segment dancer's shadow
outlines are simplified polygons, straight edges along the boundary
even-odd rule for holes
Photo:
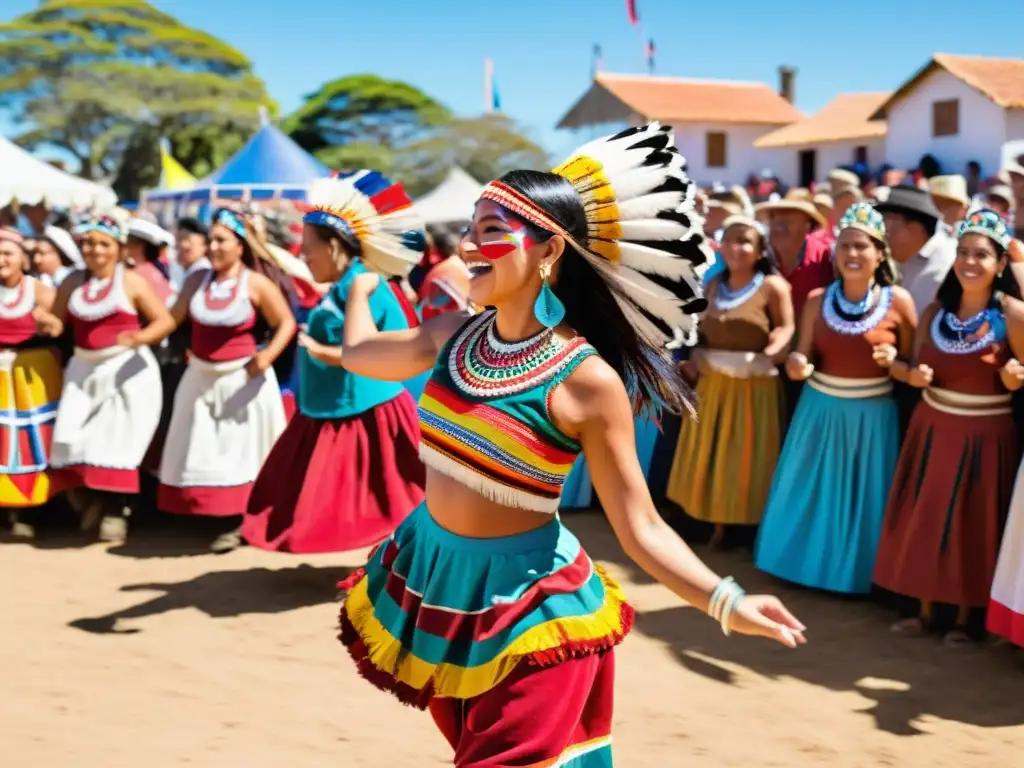
[[[167,584],[149,583],[128,585],[121,588],[122,592],[159,591],[164,593],[131,607],[98,617],[84,617],[68,623],[71,627],[95,634],[136,634],[141,628],[121,626],[121,622],[155,616],[183,608],[193,608],[203,612],[213,619],[234,617],[246,614],[276,614],[332,602],[338,598],[337,583],[347,577],[352,569],[338,567],[320,568],[303,564],[277,570],[262,568],[207,573],[187,581]]]
[[[715,552],[697,551],[716,573],[733,575],[748,591],[777,594],[808,627],[808,643],[795,651],[761,638],[724,637],[717,624],[690,607],[637,612],[636,630],[664,642],[680,664],[691,672],[726,685],[736,684],[730,666],[739,666],[769,678],[792,678],[835,691],[854,691],[872,702],[861,711],[872,718],[878,730],[905,737],[922,733],[916,723],[927,716],[984,727],[1024,726],[1024,706],[1021,702],[1024,674],[1008,649],[976,645],[958,648],[945,647],[939,637],[903,638],[893,635],[888,627],[898,616],[869,599],[844,598],[786,584],[755,569],[748,551]],[[637,569],[626,558],[603,520],[579,521],[574,528],[593,558],[619,564],[632,575]]]

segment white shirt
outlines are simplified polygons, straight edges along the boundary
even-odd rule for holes
[[[939,227],[939,231],[928,240],[919,253],[906,262],[898,265],[900,276],[900,284],[912,295],[919,318],[927,306],[934,301],[938,289],[954,262],[956,255],[956,240],[945,231],[943,227]]]

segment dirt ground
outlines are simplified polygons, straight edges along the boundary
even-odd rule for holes
[[[209,533],[194,521],[152,522],[123,547],[105,548],[66,531],[51,531],[35,545],[0,543],[0,762],[7,768],[37,768],[202,766],[211,768],[414,767],[450,765],[450,753],[426,714],[404,707],[359,679],[334,636],[336,584],[363,555],[295,557],[245,549],[222,557],[202,553]],[[757,639],[724,638],[714,624],[626,565],[599,513],[566,518],[592,554],[623,580],[638,610],[637,628],[618,652],[616,767],[625,768],[672,766],[1006,766],[1019,764],[1024,744],[1024,670],[1008,648],[947,649],[936,639],[895,639],[887,629],[893,616],[875,605],[783,587],[749,567],[749,552],[718,553],[709,559],[718,572],[734,574],[748,589],[778,591],[809,628],[810,644],[794,652]]]

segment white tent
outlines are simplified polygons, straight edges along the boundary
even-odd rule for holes
[[[23,204],[31,205],[45,201],[49,206],[66,208],[96,206],[107,208],[117,205],[117,197],[110,188],[80,178],[65,172],[35,157],[0,135],[0,207],[5,206],[14,198]]]
[[[416,204],[417,210],[426,224],[441,224],[468,221],[472,218],[473,207],[485,187],[460,168],[454,167],[449,172],[444,181],[435,189],[418,200]]]

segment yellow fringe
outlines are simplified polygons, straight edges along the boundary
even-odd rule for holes
[[[367,648],[367,657],[373,665],[391,675],[398,681],[419,690],[430,687],[436,696],[466,699],[482,695],[503,681],[522,659],[536,652],[552,650],[571,643],[591,641],[624,633],[621,617],[625,596],[618,584],[607,574],[602,566],[595,564],[595,570],[605,590],[605,602],[598,610],[588,616],[553,619],[533,627],[520,636],[492,661],[473,667],[466,667],[445,663],[434,665],[415,656],[387,631],[374,615],[374,607],[368,596],[368,577],[361,579],[349,593],[345,603],[346,615]]]

